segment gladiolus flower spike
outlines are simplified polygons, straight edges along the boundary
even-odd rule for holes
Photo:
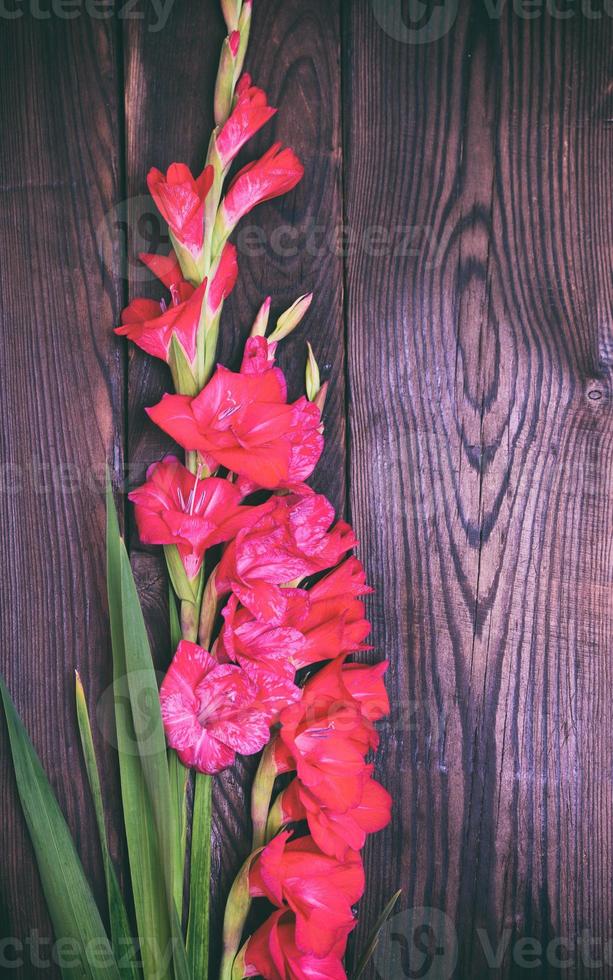
[[[147,409],[149,418],[185,451],[185,461],[170,455],[150,465],[144,484],[129,493],[142,545],[163,548],[174,593],[180,602],[182,634],[160,689],[160,713],[170,751],[202,780],[232,767],[237,757],[262,753],[252,795],[254,846],[232,888],[226,910],[220,980],[260,975],[267,980],[345,980],[343,957],[365,884],[361,851],[369,835],[387,826],[392,799],[375,777],[371,755],[378,745],[377,723],[390,711],[383,678],[387,663],[353,663],[351,656],[369,651],[365,598],[370,591],[364,568],[352,552],[358,543],[351,527],[336,516],[328,499],[307,486],[324,448],[322,412],[328,383],[321,379],[316,347],[303,344],[300,355],[307,395],[289,401],[285,376],[274,361],[278,343],[295,331],[310,309],[313,294],[305,291],[268,329],[273,298],[267,296],[252,317],[239,371],[215,363],[223,306],[238,277],[237,251],[229,239],[238,222],[257,205],[292,190],[303,176],[304,167],[292,149],[275,143],[224,186],[233,160],[277,112],[243,68],[252,14],[252,0],[221,0],[228,33],[223,45],[215,93],[215,127],[204,166],[198,174],[181,162],[149,173],[147,186],[170,231],[171,255],[144,255],[140,258],[170,294],[165,300],[132,299],[115,331],[169,365],[175,390]],[[200,805],[192,838],[191,903],[204,909],[202,861],[210,861],[210,807]],[[190,912],[191,941],[200,952],[199,975],[206,972],[208,914],[194,920]],[[268,910],[265,922],[244,941],[244,929],[252,900]],[[195,806],[206,797],[197,781]]]

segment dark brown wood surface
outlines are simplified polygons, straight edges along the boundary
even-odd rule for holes
[[[398,799],[393,824],[369,848],[369,920],[394,887],[404,886],[403,906],[442,909],[453,921],[459,940],[458,978],[524,975],[512,949],[520,937],[574,941],[584,929],[593,940],[609,939],[613,923],[612,784],[612,634],[613,460],[611,292],[611,20],[522,20],[510,8],[498,22],[462,4],[450,33],[431,44],[403,44],[378,27],[368,3],[357,3],[347,11],[346,201],[348,223],[360,241],[373,226],[414,228],[412,250],[378,258],[356,249],[347,267],[351,511],[378,589],[371,605],[377,646],[391,658],[390,685],[396,708],[377,766]],[[483,930],[495,949],[508,929],[508,951],[497,973],[485,962]],[[544,954],[534,975],[561,975]],[[594,975],[578,956],[568,976]],[[613,976],[613,965],[601,959],[598,976]]]
[[[105,459],[119,475],[122,456],[124,354],[109,331],[121,305],[118,247],[108,248],[103,262],[107,212],[121,198],[117,50],[114,26],[91,18],[42,20],[25,17],[0,24],[1,85],[0,220],[3,238],[0,283],[3,340],[0,352],[2,485],[0,519],[1,565],[2,671],[72,829],[88,875],[102,902],[104,885],[91,803],[82,767],[74,706],[74,669],[79,667],[88,696],[95,707],[110,682],[109,638],[104,600],[105,562],[103,491]],[[3,725],[0,744],[0,822],[2,841],[0,880],[0,936],[32,941],[32,957],[26,950],[23,970],[6,970],[4,958],[0,974],[33,977],[35,959],[50,962],[52,936],[14,785]],[[119,858],[120,816],[115,765],[103,766],[103,789],[109,803],[111,846]],[[110,751],[97,725],[94,738],[102,757]],[[2,949],[7,962],[20,954],[12,948]]]
[[[332,387],[326,410],[327,449],[314,484],[354,521],[375,593],[369,602],[376,655],[389,657],[393,717],[383,728],[377,773],[396,798],[393,824],[366,847],[368,889],[350,954],[363,946],[377,913],[395,888],[404,888],[399,909],[428,907],[448,914],[459,943],[456,979],[561,975],[551,956],[529,970],[512,950],[519,939],[613,940],[613,585],[612,250],[613,22],[610,15],[522,18],[510,4],[497,16],[479,3],[460,4],[444,37],[409,36],[393,11],[402,4],[363,0],[257,0],[248,68],[280,112],[243,156],[246,161],[275,138],[291,143],[305,162],[306,178],[293,194],[260,208],[247,222],[264,230],[263,249],[239,239],[240,280],[225,313],[220,357],[234,362],[260,301],[269,293],[278,312],[309,288],[316,298],[305,324],[280,349],[294,392],[300,386],[308,338]],[[216,0],[179,0],[161,30],[148,3],[145,18],[0,17],[0,210],[5,246],[0,254],[2,455],[0,538],[3,571],[1,668],[59,797],[99,899],[103,894],[100,860],[79,751],[73,705],[73,668],[79,666],[93,706],[111,680],[104,591],[103,501],[99,491],[105,460],[133,486],[167,446],[142,412],[169,386],[165,368],[115,339],[111,331],[127,298],[156,290],[136,263],[137,250],[166,250],[166,232],[146,194],[146,172],[180,159],[200,168],[212,124],[212,93],[223,26]],[[0,936],[51,936],[0,725]],[[224,894],[247,848],[246,796],[253,760],[246,760],[216,782],[213,919],[218,927]],[[127,510],[132,556],[160,668],[167,663],[165,580],[158,553],[140,548]],[[123,867],[115,759],[102,725],[95,726],[114,858]],[[613,951],[597,968],[577,948],[566,977],[613,977]],[[395,926],[406,951],[404,970],[383,977],[425,976],[403,917]],[[506,951],[500,967],[487,966],[486,949],[502,943]],[[40,974],[28,961],[6,975],[27,979]],[[448,976],[435,949],[431,977]],[[299,230],[295,243],[281,233],[285,226]]]

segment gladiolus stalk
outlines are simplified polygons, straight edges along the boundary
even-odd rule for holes
[[[197,640],[198,630],[198,610],[195,604],[185,600],[181,601],[181,613],[180,617],[182,638],[193,641]]]
[[[348,555],[357,543],[352,527],[336,517],[331,503],[307,485],[324,447],[322,414],[327,388],[309,343],[305,396],[289,402],[286,377],[275,364],[276,345],[298,327],[312,303],[312,293],[303,294],[281,314],[268,337],[271,297],[264,299],[245,346],[239,372],[215,363],[222,309],[238,274],[236,246],[229,239],[237,225],[252,209],[295,188],[305,171],[294,151],[277,142],[224,186],[230,168],[243,146],[277,111],[247,73],[241,75],[250,31],[252,0],[221,0],[229,35],[223,43],[215,92],[215,123],[202,173],[194,175],[184,163],[172,163],[165,174],[153,167],[147,180],[152,194],[169,227],[174,254],[142,256],[143,261],[170,292],[169,301],[134,299],[123,313],[118,332],[169,366],[175,390],[147,409],[148,416],[185,450],[185,465],[170,455],[148,467],[146,484],[131,492],[140,537],[144,544],[163,546],[172,587],[179,602],[179,623],[174,616],[174,656],[160,689],[160,718],[174,761],[196,772],[192,835],[187,955],[194,977],[208,978],[211,821],[211,776],[231,767],[237,755],[262,754],[252,790],[253,849],[231,888],[225,912],[220,980],[236,980],[245,976],[312,977],[346,980],[342,959],[354,919],[353,906],[363,892],[363,867],[359,853],[367,834],[382,828],[389,818],[390,797],[374,779],[366,757],[379,738],[366,708],[379,719],[389,707],[381,679],[385,664],[372,668],[345,662],[352,651],[370,649],[362,643],[369,630],[360,596],[369,591],[360,561]],[[252,898],[271,903],[274,911],[239,951]],[[299,687],[296,671],[325,661],[329,664]],[[296,774],[271,807],[277,775]],[[219,562],[206,580],[208,548],[222,546]],[[186,782],[174,790],[178,812],[184,812]],[[179,909],[181,877],[172,884]],[[185,841],[174,835],[182,855]]]
[[[251,814],[253,829],[252,851],[262,847],[267,843],[267,825],[271,800],[277,772],[274,760],[274,755],[276,740],[273,738],[266,747],[262,755],[254,781],[252,790]]]
[[[219,980],[232,980],[234,963],[240,946],[242,935],[251,904],[249,881],[249,873],[253,862],[259,853],[259,848],[251,854],[241,868],[231,888],[226,905],[223,927],[223,949]]]
[[[214,569],[208,579],[204,592],[201,607],[201,611],[198,630],[198,638],[201,646],[208,650],[210,645],[214,626],[219,607],[219,601],[215,587],[216,569]]]

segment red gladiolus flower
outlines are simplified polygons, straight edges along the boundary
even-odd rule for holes
[[[243,74],[236,87],[236,101],[233,111],[217,137],[216,146],[221,162],[221,166],[225,169],[237,155],[242,146],[272,118],[277,110],[267,105],[266,93],[261,89],[251,84],[251,78],[249,74]]]
[[[354,663],[344,664],[340,670],[342,682],[354,700],[359,703],[362,716],[372,722],[377,721],[389,714],[390,708],[388,695],[383,680],[383,676],[389,666],[388,661],[382,661],[373,665]],[[311,690],[317,690],[316,676]]]
[[[184,282],[180,264],[174,251],[166,255],[155,253],[139,253],[139,260],[171,291]]]
[[[329,599],[313,599],[313,589],[307,593],[308,608],[305,614],[303,603],[298,599],[288,597],[288,609],[283,625],[300,630],[306,641],[295,661],[296,668],[298,668],[332,659],[341,654],[370,648],[362,642],[371,630],[370,622],[365,619],[363,603],[356,599],[337,597]]]
[[[282,832],[268,844],[254,862],[249,873],[250,893],[253,897],[266,897],[277,907],[289,907],[296,917],[295,938],[298,949],[321,957],[330,955],[337,945],[345,941],[355,924],[352,907],[362,896],[364,889],[364,873],[361,858],[357,852],[349,851],[343,863],[322,852],[311,837],[303,837],[289,842],[290,832]]]
[[[321,455],[323,442],[319,409],[304,398],[287,405],[286,383],[282,373],[277,367],[250,375],[231,372],[220,365],[201,393],[193,398],[181,395],[165,395],[160,403],[147,410],[152,420],[187,450],[198,450],[234,472],[266,488],[290,487],[307,479]]]
[[[350,525],[340,521],[330,530],[334,515],[332,505],[321,495],[304,496],[290,495],[273,499],[273,507],[251,529],[240,532],[226,550],[217,571],[216,586],[220,596],[232,590],[242,603],[259,619],[279,626],[287,612],[289,595],[280,586],[335,565],[342,556],[357,543]]]
[[[294,683],[296,657],[291,654],[305,641],[301,634],[291,629],[276,628],[253,619],[247,610],[240,610],[237,617],[238,600],[233,594],[223,612],[225,624],[219,636],[216,647],[216,655],[220,662],[233,662],[239,664],[256,682],[263,689],[276,691],[276,711],[270,723],[276,723],[280,714],[288,705],[299,700],[302,692]],[[247,620],[241,624],[240,612],[247,613]]]
[[[353,556],[346,559],[311,588],[310,595],[312,599],[332,599],[340,597],[359,597],[373,592],[372,588],[366,584],[366,574],[363,566],[359,559]]]
[[[263,693],[241,668],[233,665],[221,664],[206,651],[194,643],[182,639],[160,690],[161,711],[168,743],[176,751],[184,765],[212,775],[227,768],[233,763],[237,752],[248,755],[258,752],[270,738],[269,721],[270,711]]]
[[[277,343],[271,343],[261,336],[256,336],[248,338],[245,345],[243,357],[241,365],[240,373],[246,375],[260,375],[264,374],[269,370],[274,367],[274,359]]]
[[[302,693],[300,688],[294,683],[295,671],[288,649],[293,641],[293,631],[272,628],[268,625],[252,620],[235,631],[228,627],[227,618],[237,599],[233,596],[223,612],[227,623],[219,637],[215,648],[217,659],[221,662],[233,662],[238,664],[254,681],[261,689],[268,692],[267,703],[271,709],[270,724],[276,723],[281,712],[291,704],[299,700]]]
[[[144,351],[167,362],[168,362],[173,334],[181,346],[189,363],[193,365],[196,355],[196,340],[203,300],[206,289],[206,280],[196,289],[181,278],[170,285],[172,299],[169,308],[164,301],[159,302],[139,298],[132,301],[122,314],[122,325],[114,329],[118,335],[126,336]]]
[[[360,804],[366,772],[365,755],[378,746],[378,736],[373,723],[390,710],[382,678],[388,663],[382,663],[373,668],[360,665],[345,665],[339,657],[310,679],[304,687],[301,701],[282,712],[279,738],[276,743],[274,757],[278,772],[296,771],[299,780],[326,808],[342,813]]]
[[[206,167],[198,178],[194,178],[189,168],[183,163],[172,163],[168,169],[166,176],[156,168],[151,168],[147,179],[149,190],[160,212],[168,224],[177,241],[196,257],[202,249],[204,234],[204,203],[214,179],[214,172],[211,166]]]
[[[283,658],[294,671],[306,666],[335,658],[341,654],[366,649],[362,641],[370,630],[370,623],[363,616],[363,604],[357,599],[336,597],[311,599],[315,590],[284,589],[285,612],[281,621],[275,626],[260,621],[245,607],[239,607],[237,597],[233,594],[224,611],[225,623],[219,639],[231,659],[242,664],[242,658],[260,661],[264,656],[264,644],[273,652],[277,646],[283,652]],[[255,635],[259,641],[254,644]]]
[[[307,595],[307,605],[294,598],[288,599],[288,613],[283,624],[300,630],[305,638],[305,644],[295,666],[300,667],[334,658],[341,654],[370,648],[362,643],[370,631],[370,623],[364,616],[364,605],[357,597],[372,591],[365,583],[365,571],[357,558],[351,556],[309,589]]]
[[[359,802],[341,813],[323,804],[319,798],[296,778],[283,793],[277,803],[282,823],[307,820],[312,837],[323,852],[331,855],[341,862],[345,860],[349,850],[358,851],[364,846],[367,835],[383,829],[390,822],[392,801],[388,792],[372,778],[373,766],[366,766]]]
[[[260,159],[247,165],[237,175],[231,184],[220,208],[220,219],[226,238],[239,221],[257,205],[281,195],[293,189],[304,175],[304,168],[291,148],[281,149],[282,143],[275,143]]]
[[[239,663],[246,671],[264,669],[283,672],[293,678],[297,668],[296,663],[301,660],[301,652],[305,646],[305,638],[299,630],[282,626],[274,626],[267,622],[261,622],[252,615],[248,609],[240,607],[237,596],[232,594],[223,611],[224,625],[218,638],[217,651],[219,657]]]
[[[209,547],[232,538],[238,531],[261,517],[267,505],[260,507],[240,506],[241,494],[237,488],[226,480],[213,477],[201,480],[183,466],[175,456],[167,456],[164,461],[152,464],[147,471],[147,483],[128,494],[135,507],[135,515],[141,541],[146,544],[161,545],[177,545],[188,579],[195,578],[201,567],[205,551]]]
[[[261,976],[267,980],[348,980],[342,963],[346,942],[341,940],[326,957],[317,957],[310,953],[306,953],[299,949],[296,943],[296,917],[292,912],[279,909],[250,937],[241,955],[244,977]]]

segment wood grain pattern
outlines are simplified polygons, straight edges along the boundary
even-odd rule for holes
[[[384,729],[377,774],[397,798],[393,824],[366,846],[368,886],[349,960],[394,888],[404,887],[401,908],[430,907],[447,913],[459,940],[454,980],[561,975],[552,961],[527,969],[511,951],[520,938],[567,939],[575,962],[566,976],[613,978],[613,962],[592,967],[577,942],[613,938],[613,664],[613,387],[611,145],[613,129],[612,18],[519,16],[512,5],[460,4],[450,29],[440,40],[410,45],[390,37],[381,0],[257,0],[248,68],[281,111],[241,156],[238,166],[278,139],[291,143],[305,162],[307,176],[293,194],[259,208],[245,224],[264,235],[259,249],[245,229],[239,239],[240,278],[224,316],[220,359],[234,364],[257,307],[268,292],[278,312],[309,288],[316,293],[309,319],[279,350],[293,397],[300,390],[307,338],[332,384],[326,412],[327,448],[314,482],[355,523],[375,593],[370,602],[376,657],[389,656],[393,717]],[[72,670],[78,664],[94,705],[111,679],[104,590],[103,503],[94,480],[108,457],[133,486],[168,445],[142,411],[168,387],[167,369],[111,335],[127,297],[156,293],[136,262],[137,250],[168,251],[167,234],[146,194],[146,170],[180,159],[200,168],[212,125],[212,94],[223,27],[217,0],[180,0],[160,31],[151,7],[145,19],[16,18],[0,30],[0,212],[5,235],[0,292],[5,342],[0,349],[1,452],[2,670],[60,798],[99,899],[103,896],[100,859],[77,741]],[[6,849],[0,867],[0,936],[50,932],[15,792],[3,729],[0,725],[0,816]],[[218,932],[226,890],[248,847],[247,796],[253,765],[247,759],[216,782],[213,927]],[[167,664],[166,580],[158,551],[140,547],[127,510],[132,557],[160,668]],[[106,799],[119,799],[114,756],[97,724]],[[126,871],[117,807],[109,820],[113,855]],[[409,976],[424,960],[406,958],[401,973],[370,967],[368,977]],[[487,966],[486,948],[504,948],[500,967]],[[28,961],[15,978],[35,975]]]
[[[288,374],[291,398],[303,392],[307,338],[314,346],[324,378],[331,378],[331,395],[326,408],[327,449],[313,484],[328,495],[340,512],[345,506],[345,426],[342,256],[335,247],[336,229],[342,223],[340,99],[340,4],[319,0],[257,3],[246,67],[279,111],[270,124],[244,149],[235,167],[259,156],[275,139],[290,143],[304,162],[307,175],[295,192],[258,208],[240,227],[236,238],[239,251],[239,281],[224,311],[219,357],[223,363],[238,367],[241,348],[261,301],[270,293],[277,315],[305,291],[316,293],[307,321],[279,347],[279,362]],[[224,26],[216,0],[192,1],[175,5],[165,30],[155,35],[142,24],[127,24],[125,43],[127,181],[129,198],[134,201],[128,226],[131,237],[139,239],[137,216],[153,214],[153,207],[140,197],[146,193],[145,176],[150,166],[167,167],[174,159],[188,162],[195,173],[201,171],[212,126],[212,95]],[[250,846],[249,789],[257,760],[244,759],[214,782],[213,935],[220,935],[225,895]],[[166,369],[138,351],[130,350],[128,456],[132,481],[140,480],[147,465],[169,448],[166,440],[144,416],[144,407],[156,402],[170,382]],[[132,558],[161,665],[168,661],[165,627],[166,580],[159,553],[143,550],[133,538]],[[130,295],[144,294],[134,257],[137,250],[131,242],[129,259]],[[160,250],[168,251],[162,227]]]
[[[350,41],[346,102],[347,220],[359,239],[373,226],[420,228],[423,237],[411,251],[374,258],[358,249],[348,261],[348,342],[351,450],[350,493],[352,514],[377,591],[372,603],[376,645],[391,657],[390,684],[397,711],[386,732],[378,769],[398,800],[393,825],[368,847],[369,895],[359,937],[394,887],[404,886],[403,908],[430,906],[447,912],[459,936],[458,979],[525,975],[510,951],[518,937],[534,937],[545,945],[553,938],[609,938],[613,912],[611,836],[611,679],[613,498],[612,494],[611,205],[611,20],[521,19],[509,8],[499,20],[490,19],[479,5],[461,5],[453,29],[437,43],[406,45],[395,40],[376,23],[370,3],[346,4],[346,31]],[[480,929],[495,949],[507,928],[510,946],[497,973],[487,966]],[[571,976],[593,974],[578,955]],[[537,976],[559,975],[543,956]],[[613,967],[603,964],[598,976],[611,977]]]
[[[2,24],[0,106],[2,125],[0,212],[4,239],[1,259],[0,300],[4,341],[0,349],[2,502],[0,513],[0,547],[2,563],[0,667],[50,777],[98,897],[105,896],[97,838],[79,746],[74,706],[74,667],[79,667],[93,709],[111,680],[104,589],[104,465],[108,458],[121,470],[122,354],[110,331],[120,308],[117,247],[107,248],[105,217],[118,197],[119,165],[115,26],[88,18],[39,20],[27,16]],[[0,936],[17,936],[23,941],[38,931],[41,958],[49,960],[51,932],[15,789],[4,725],[0,731],[0,821],[4,851],[0,867]],[[111,848],[120,857],[116,781],[112,757],[99,725],[94,722],[94,738],[101,757],[103,790],[110,811]],[[25,948],[22,969],[6,971],[16,978],[38,976],[34,955]],[[8,959],[20,954],[11,947],[5,952]],[[51,965],[44,976],[57,975]]]

